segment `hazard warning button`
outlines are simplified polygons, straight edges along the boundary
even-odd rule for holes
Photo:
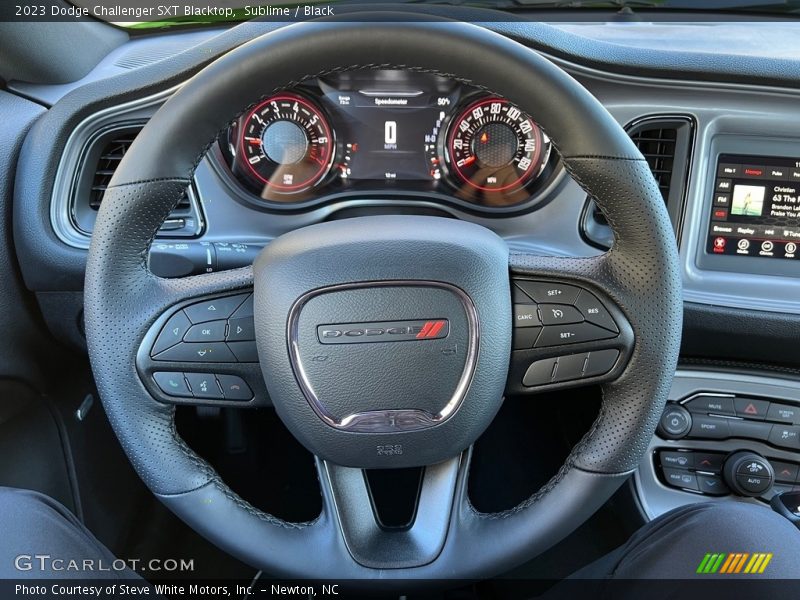
[[[751,419],[760,420],[764,420],[768,412],[770,403],[768,401],[743,397],[735,397],[735,410],[736,416]]]

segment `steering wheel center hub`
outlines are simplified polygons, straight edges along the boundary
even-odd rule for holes
[[[339,285],[312,291],[298,300],[289,315],[288,339],[293,370],[305,397],[319,418],[331,427],[350,432],[395,433],[432,427],[451,417],[461,405],[475,369],[479,339],[478,316],[471,299],[457,287],[445,283],[418,281],[389,281]]]
[[[315,225],[283,235],[268,246],[254,265],[254,286],[256,337],[263,371],[272,402],[286,425],[312,452],[335,463],[366,468],[428,465],[455,456],[471,444],[490,423],[502,400],[510,349],[510,293],[507,274],[508,249],[504,242],[490,231],[461,221],[423,217],[367,217]]]

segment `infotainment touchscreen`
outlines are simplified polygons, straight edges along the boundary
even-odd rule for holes
[[[712,254],[800,260],[800,148],[798,158],[790,158],[721,154],[718,161],[712,200],[711,219],[706,249],[707,253]]]

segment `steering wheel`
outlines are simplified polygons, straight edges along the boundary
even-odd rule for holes
[[[88,258],[85,291],[86,332],[93,371],[109,420],[138,474],[157,497],[192,528],[234,556],[273,575],[330,579],[466,579],[490,577],[532,558],[565,537],[597,510],[635,469],[659,420],[677,361],[682,317],[682,299],[675,240],[659,189],[636,146],[598,101],[570,76],[528,48],[477,26],[452,22],[316,23],[287,26],[241,46],[209,64],[169,99],[144,128],[117,169],[100,209]],[[271,241],[251,267],[175,279],[160,279],[148,271],[146,257],[157,230],[184,193],[201,158],[243,106],[309,79],[350,70],[395,68],[441,74],[506,98],[533,116],[551,139],[570,175],[600,206],[616,236],[612,250],[595,258],[560,258],[511,253],[504,241],[488,229],[458,220],[416,216],[375,216],[311,225]],[[241,407],[271,403],[292,434],[315,455],[323,501],[321,515],[309,523],[288,523],[254,508],[238,496],[175,432],[175,404],[202,403],[184,390],[169,391],[169,374],[192,373],[221,381],[224,400]],[[589,383],[603,385],[601,414],[558,472],[540,491],[510,511],[488,514],[475,510],[466,494],[471,446],[492,420],[509,388],[527,393]],[[415,522],[403,531],[385,530],[375,517],[361,469],[425,466]],[[257,350],[232,352],[233,344],[168,345],[190,325],[207,322],[212,312],[215,319],[251,319]],[[554,306],[574,306],[588,326],[577,333],[546,321]]]

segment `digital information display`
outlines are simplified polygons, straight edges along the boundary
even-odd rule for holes
[[[800,158],[788,158],[723,154],[719,156],[714,186],[710,223],[706,249],[709,255],[730,255],[795,260],[800,260]]]
[[[441,176],[436,146],[438,135],[449,110],[456,104],[456,93],[436,95],[418,90],[375,91],[337,89],[321,84],[329,110],[336,113],[342,121],[339,125],[343,144],[342,177],[355,180],[436,180]]]

